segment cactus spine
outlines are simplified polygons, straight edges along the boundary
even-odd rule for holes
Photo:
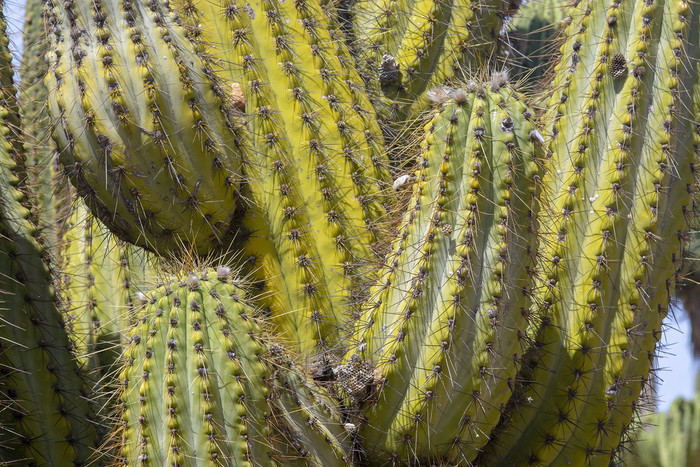
[[[271,465],[275,462],[287,465],[305,457],[319,465],[340,465],[344,461],[335,455],[343,450],[340,442],[330,435],[323,444],[294,446],[299,434],[283,422],[295,410],[304,414],[303,408],[287,408],[280,413],[278,404],[279,392],[294,392],[294,386],[276,387],[276,369],[262,330],[254,318],[255,312],[246,302],[245,294],[230,277],[229,268],[220,267],[165,284],[147,295],[147,303],[139,315],[139,323],[131,333],[131,343],[125,352],[125,364],[121,374],[124,435],[122,455],[124,462],[159,465]],[[305,430],[315,440],[312,422]],[[291,396],[296,405],[302,406],[301,399]]]
[[[633,5],[592,1],[579,3],[574,9],[555,80],[556,91],[551,105],[554,115],[551,166],[544,184],[549,194],[551,208],[543,218],[543,282],[539,299],[544,312],[534,348],[498,436],[480,461],[493,465],[499,458],[507,464],[543,463],[608,464],[630,419],[650,366],[673,289],[675,270],[681,257],[686,217],[691,212],[696,156],[687,146],[688,108],[682,109],[680,97],[692,91],[697,76],[690,63],[698,54],[689,34],[698,28],[696,6],[680,1],[637,2]]]
[[[206,59],[196,53],[165,3],[109,0],[95,2],[80,1],[47,3],[52,49],[47,84],[51,94],[51,113],[59,123],[55,134],[61,153],[61,160],[76,187],[90,208],[111,230],[124,239],[166,255],[184,248],[204,255],[224,243],[235,211],[236,191],[240,182],[240,147],[242,139],[234,105],[228,93],[215,77]]]
[[[367,263],[375,259],[372,249],[382,231],[384,191],[389,181],[383,138],[375,119],[374,111],[336,25],[326,15],[331,13],[317,0],[294,2],[267,0],[255,5],[236,0],[223,0],[219,2],[178,2],[180,15],[190,23],[190,36],[221,61],[219,73],[241,90],[251,136],[250,148],[245,163],[247,211],[241,223],[249,234],[244,239],[243,251],[254,277],[264,282],[263,303],[280,330],[296,349],[308,356],[337,347],[341,344]]]
[[[371,453],[384,451],[398,459],[426,461],[436,456],[458,463],[473,459],[500,417],[499,405],[507,402],[509,381],[515,376],[530,307],[531,271],[537,250],[537,227],[540,136],[532,121],[535,115],[521,101],[517,93],[496,85],[472,84],[469,90],[452,91],[453,100],[441,106],[428,126],[420,168],[415,175],[414,192],[400,234],[387,261],[386,271],[371,294],[370,307],[353,356],[375,361],[379,388],[362,434]]]

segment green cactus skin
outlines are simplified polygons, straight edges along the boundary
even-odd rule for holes
[[[74,462],[81,465],[95,459],[99,440],[92,408],[89,404],[85,381],[81,376],[77,364],[72,358],[71,346],[49,282],[49,272],[42,260],[44,253],[34,237],[36,230],[28,221],[29,211],[20,204],[25,198],[16,188],[18,180],[13,172],[16,166],[10,155],[14,148],[6,139],[9,132],[4,116],[13,109],[3,108],[0,142],[0,289],[2,293],[0,297],[0,461],[19,465],[63,465]],[[0,70],[9,67],[4,19],[0,16],[1,47],[0,54]],[[2,92],[9,94],[12,87],[11,75],[2,75]]]
[[[441,106],[427,128],[423,156],[406,217],[378,286],[372,291],[367,314],[359,327],[361,337],[350,358],[373,361],[379,386],[361,435],[370,454],[412,462],[439,459],[468,463],[486,442],[500,415],[499,406],[509,400],[509,382],[515,377],[530,308],[531,276],[537,251],[537,229],[539,160],[543,155],[533,113],[511,88],[474,84],[466,91],[448,91],[455,99]]]
[[[240,155],[243,138],[235,108],[227,89],[216,79],[206,58],[195,52],[164,2],[96,1],[79,0],[74,2],[48,2],[47,6],[52,48],[47,83],[50,93],[49,101],[53,117],[58,123],[54,136],[61,152],[60,157],[73,183],[92,211],[121,238],[167,256],[183,249],[205,255],[224,242],[234,214],[240,177]]]
[[[559,33],[565,25],[564,21],[568,16],[569,3],[562,0],[537,0],[529,1],[520,8],[508,26],[509,30],[509,38],[513,44],[512,60],[514,79],[524,79],[527,83],[532,85],[543,84],[542,76],[546,75],[557,56],[556,52]]]
[[[48,65],[45,58],[49,45],[41,0],[30,0],[25,4],[26,16],[23,33],[24,50],[21,63],[20,74],[22,78],[19,88],[18,102],[21,119],[21,133],[24,144],[24,153],[26,158],[28,194],[33,207],[32,213],[36,218],[32,220],[40,233],[39,239],[46,250],[55,258],[58,254],[58,225],[62,221],[74,193],[67,188],[64,177],[58,177],[57,156],[51,137],[51,123],[48,111],[47,100],[48,92],[44,79],[48,70]]]
[[[63,250],[58,264],[63,276],[60,292],[64,307],[65,320],[79,361],[93,372],[103,376],[108,372],[121,353],[120,345],[129,342],[126,332],[135,322],[135,306],[140,289],[146,290],[145,285],[154,278],[154,259],[149,257],[145,251],[132,245],[125,244],[114,237],[97,219],[93,218],[83,203],[79,202],[68,221],[69,226],[62,242]]]
[[[648,414],[641,419],[646,428],[638,434],[623,458],[627,465],[637,465],[641,467],[691,467],[700,464],[700,394],[696,393],[695,397],[689,401],[681,398],[674,400],[668,412]]]
[[[468,0],[442,1],[423,1],[359,0],[352,9],[354,16],[356,46],[361,67],[371,70],[372,81],[378,80],[385,98],[383,104],[389,104],[391,109],[382,111],[392,120],[401,120],[414,117],[429,107],[430,101],[426,96],[426,92],[437,86],[463,80],[488,66],[494,67],[496,53],[500,47],[500,35],[505,16],[514,9],[516,3],[503,0],[472,1]]]
[[[174,2],[182,18],[188,18],[191,34],[220,61],[219,74],[232,82],[243,96],[251,137],[249,157],[245,162],[247,212],[241,222],[249,234],[244,239],[243,252],[253,277],[264,282],[263,303],[275,324],[296,350],[309,356],[340,346],[345,325],[350,321],[354,301],[366,273],[365,264],[377,260],[372,249],[384,233],[386,189],[390,182],[383,140],[372,106],[337,26],[317,0],[290,2],[266,0],[254,5],[238,0],[223,0],[215,2]]]
[[[120,377],[123,384],[123,447],[121,455],[124,462],[145,465],[272,465],[276,462],[283,465],[306,462],[316,465],[343,465],[343,447],[329,429],[318,431],[324,416],[313,423],[297,420],[296,429],[284,422],[311,413],[306,404],[317,404],[303,395],[296,397],[294,377],[291,373],[286,384],[278,385],[276,381],[287,378],[278,374],[287,370],[277,365],[268,348],[263,331],[254,317],[255,312],[246,302],[245,294],[230,278],[230,268],[220,267],[216,271],[208,270],[162,286],[146,295],[146,305],[139,314],[139,323],[131,333],[131,343],[125,353],[125,364]],[[275,346],[278,356],[287,352]],[[322,411],[314,409],[314,414],[321,415]]]
[[[642,387],[645,383],[674,287],[675,271],[680,265],[696,181],[697,154],[692,150],[690,93],[694,91],[696,78],[698,15],[697,5],[678,1],[637,2],[630,8],[616,2],[581,2],[572,11],[562,62],[558,65],[552,102],[555,115],[550,169],[544,183],[552,206],[543,216],[543,282],[539,298],[543,311],[542,322],[519,385],[489,450],[478,460],[486,465],[567,464],[609,465],[631,419]]]

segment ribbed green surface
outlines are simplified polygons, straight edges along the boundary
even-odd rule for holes
[[[62,163],[89,207],[113,232],[124,239],[168,256],[183,249],[204,255],[225,243],[234,213],[240,179],[242,128],[228,88],[213,75],[208,59],[196,51],[165,2],[95,1],[80,0],[73,2],[46,2],[52,50],[49,55],[50,69],[47,78],[50,108],[57,125],[54,136],[58,144]]]
[[[407,462],[447,459],[456,462],[469,462],[487,440],[509,395],[509,381],[515,376],[528,322],[531,288],[530,277],[537,253],[537,229],[539,165],[542,154],[539,132],[533,124],[534,114],[512,89],[473,84],[468,90],[452,91],[453,99],[441,106],[427,128],[420,168],[415,174],[414,193],[385,271],[371,295],[368,310],[360,326],[359,344],[352,350],[362,360],[372,360],[375,383],[379,379],[379,391],[367,414],[362,436],[373,459],[395,457]],[[350,396],[367,397],[360,392]]]
[[[617,2],[583,1],[570,12],[572,20],[554,84],[552,157],[545,184],[549,209],[543,217],[543,280],[538,299],[542,312],[542,323],[514,396],[504,416],[497,436],[480,461],[488,465],[563,464],[607,465],[615,455],[619,440],[632,418],[639,393],[646,380],[672,294],[692,204],[697,156],[692,149],[689,97],[697,82],[698,6],[677,0],[650,2],[636,2],[631,8]]]
[[[58,265],[61,271],[60,290],[65,321],[79,361],[92,372],[96,371],[95,379],[115,370],[111,367],[122,351],[121,344],[128,342],[128,331],[135,322],[135,309],[138,293],[146,288],[148,282],[154,282],[156,260],[140,248],[123,243],[106,230],[99,220],[92,216],[82,202],[78,202],[74,212],[68,220],[67,230],[61,241],[62,249]],[[107,384],[106,380],[98,384]]]
[[[23,50],[20,69],[21,81],[19,87],[18,101],[21,120],[21,134],[23,139],[27,170],[28,195],[33,206],[32,212],[33,220],[40,234],[39,240],[44,248],[54,257],[58,255],[58,228],[72,202],[69,198],[75,194],[66,188],[67,182],[64,177],[58,177],[58,157],[51,139],[51,123],[47,102],[48,92],[45,82],[48,66],[44,56],[49,49],[47,26],[43,14],[43,2],[39,0],[30,0],[25,4],[26,18],[23,31]]]
[[[3,106],[0,130],[0,291],[0,419],[0,460],[15,465],[29,466],[79,464],[97,460],[96,449],[99,445],[97,426],[89,400],[87,387],[72,356],[70,343],[49,282],[49,273],[42,259],[44,252],[34,238],[36,231],[29,222],[29,211],[20,204],[25,198],[16,188],[18,180],[14,173],[16,166],[10,155],[13,146],[6,139],[9,132],[5,118],[9,110]],[[0,70],[9,69],[7,42],[2,41]],[[3,75],[1,85],[4,93],[15,94],[10,75]],[[0,28],[1,37],[5,38],[3,22]]]
[[[467,0],[434,1],[430,0],[359,0],[352,8],[356,46],[360,67],[368,69],[372,86],[380,88],[384,96],[382,114],[393,120],[416,116],[429,108],[430,101],[425,93],[442,84],[456,84],[473,75],[496,69],[498,60],[497,53],[503,45],[501,35],[504,18],[514,6],[504,0],[471,1]]]
[[[245,162],[246,188],[243,198],[248,209],[243,219],[243,256],[253,276],[264,283],[262,299],[279,331],[301,352],[308,356],[340,346],[354,307],[359,286],[366,279],[367,263],[374,261],[374,245],[384,235],[386,189],[390,184],[383,138],[370,101],[336,25],[318,0],[298,2],[271,0],[251,4],[240,0],[173,2],[190,26],[190,39],[201,41],[201,47],[220,60],[217,72],[241,92],[251,137],[250,148]]]
[[[515,79],[525,79],[527,84],[539,91],[547,84],[543,77],[548,75],[550,69],[558,57],[557,51],[562,30],[566,25],[565,21],[570,5],[569,1],[559,0],[530,0],[517,11],[508,26],[508,35],[513,47],[510,62]]]
[[[228,268],[220,267],[215,271],[204,271],[164,285],[146,295],[147,304],[139,314],[139,323],[131,334],[131,342],[125,353],[125,365],[121,373],[123,410],[121,418],[124,427],[122,457],[126,463],[142,465],[286,465],[300,462],[305,458],[314,465],[339,465],[343,463],[341,443],[331,436],[320,445],[318,428],[308,421],[295,427],[287,424],[288,419],[306,412],[307,397],[293,394],[296,388],[291,382],[278,387],[279,370],[267,346],[263,332],[254,317],[255,311],[247,303],[243,290],[237,287]],[[280,396],[293,404],[279,405]],[[285,378],[294,378],[290,368]],[[307,444],[312,439],[317,445]]]

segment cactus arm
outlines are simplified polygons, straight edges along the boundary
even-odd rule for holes
[[[133,331],[121,375],[123,385],[124,457],[128,462],[189,465],[272,465],[276,462],[293,464],[305,458],[311,465],[343,465],[346,454],[340,442],[322,425],[333,419],[332,415],[319,416],[320,412],[314,408],[315,401],[297,390],[301,387],[293,370],[274,366],[262,329],[254,319],[254,311],[246,302],[245,295],[230,278],[228,268],[221,267],[216,271],[207,271],[166,284],[147,294],[147,303],[139,315],[139,324]],[[304,418],[314,411],[317,415],[315,425]],[[284,381],[284,387],[276,387],[278,380]],[[315,446],[306,446],[307,441],[315,441]],[[287,424],[292,421],[296,422],[296,429]]]
[[[65,307],[64,312],[77,357],[81,363],[103,376],[111,371],[111,367],[121,353],[120,344],[125,342],[126,336],[122,335],[133,325],[136,292],[153,274],[153,265],[146,264],[155,262],[155,258],[146,258],[146,253],[140,248],[122,243],[109,233],[101,222],[92,216],[84,203],[79,201],[68,221],[68,226],[62,240],[62,253],[59,263],[63,277],[60,292]]]
[[[44,80],[49,67],[44,57],[49,48],[47,25],[43,13],[42,0],[30,0],[25,4],[26,18],[23,31],[24,48],[21,64],[18,102],[21,119],[21,130],[26,158],[30,201],[32,202],[37,227],[40,232],[42,244],[49,252],[56,256],[60,247],[58,243],[59,232],[57,228],[67,203],[65,181],[57,176],[57,156],[51,138],[51,123],[48,112],[47,99],[48,92]]]
[[[111,0],[104,2],[79,2],[49,6],[51,25],[59,25],[52,36],[51,71],[48,76],[52,114],[63,123],[56,136],[62,151],[62,161],[88,204],[110,228],[124,238],[166,254],[181,247],[184,242],[193,242],[195,251],[204,254],[223,242],[235,209],[235,192],[240,176],[239,138],[235,114],[228,95],[216,81],[206,60],[192,50],[193,46],[174,22],[166,6],[155,4],[153,12],[144,4]],[[94,28],[95,35],[86,34]]]
[[[543,77],[548,75],[557,56],[556,52],[558,39],[565,26],[565,22],[570,4],[561,0],[540,0],[528,2],[520,8],[509,24],[509,38],[513,44],[512,50],[514,54],[510,63],[516,77],[525,80],[528,84],[532,84],[535,90],[546,83]]]
[[[668,112],[673,100],[666,97],[670,71],[665,62],[667,43],[664,32],[673,22],[673,14],[659,14],[665,9],[684,8],[681,2],[645,4],[640,2],[624,12],[614,3],[603,15],[602,4],[590,4],[590,11],[601,9],[596,20],[595,12],[582,21],[588,34],[598,24],[603,24],[603,40],[598,43],[594,71],[575,70],[583,76],[601,77],[590,81],[588,96],[581,106],[584,114],[577,129],[567,133],[565,119],[557,122],[552,174],[563,174],[560,182],[548,185],[560,187],[552,238],[543,258],[552,265],[547,271],[548,291],[542,299],[549,308],[546,317],[551,320],[544,329],[543,357],[528,378],[534,382],[518,400],[531,399],[518,405],[517,422],[509,427],[510,437],[516,434],[517,443],[510,445],[500,436],[491,454],[508,462],[556,462],[557,456],[567,462],[608,463],[620,435],[622,421],[631,415],[632,403],[639,395],[641,376],[648,372],[648,358],[644,359],[647,370],[613,382],[606,378],[605,365],[609,365],[608,375],[615,374],[629,357],[621,328],[630,329],[630,306],[634,305],[634,323],[647,323],[649,327],[638,331],[646,347],[635,352],[654,353],[654,322],[659,319],[654,300],[635,299],[637,280],[649,281],[643,289],[667,304],[666,286],[667,274],[673,275],[673,267],[663,258],[670,258],[678,225],[668,221],[662,231],[649,216],[649,196],[658,196],[653,179],[658,175],[671,191],[678,193],[677,182],[685,189],[686,184],[669,175],[657,174],[659,161],[654,158],[654,141],[675,118]],[[650,222],[649,229],[659,228],[657,245],[645,253],[639,237],[637,222]],[[612,67],[619,49],[628,57],[639,57],[649,73],[639,63],[625,64],[624,73],[615,76]],[[675,199],[669,215],[677,222],[682,220],[685,202],[682,198]],[[629,393],[620,397],[621,415],[613,417],[598,400],[607,400],[616,412],[617,391]],[[646,278],[640,277],[640,260],[659,267]],[[676,148],[670,148],[669,156],[683,161]],[[594,436],[576,436],[584,430],[595,430]],[[583,54],[588,41],[576,39]],[[561,151],[565,141],[571,141],[571,149]],[[576,171],[590,179],[578,181]],[[628,219],[634,220],[635,227],[627,228]],[[559,160],[571,168],[560,169]],[[557,244],[564,234],[567,243]],[[561,65],[559,73],[564,74],[567,70]],[[568,86],[577,83],[573,77]]]
[[[486,435],[499,419],[498,400],[507,401],[507,381],[516,374],[515,358],[522,344],[520,330],[526,326],[529,303],[529,267],[536,250],[534,217],[536,212],[537,147],[532,138],[531,112],[519,101],[518,95],[506,88],[490,90],[474,85],[476,89],[457,91],[459,102],[446,105],[429,125],[421,167],[415,176],[417,181],[403,230],[388,261],[388,271],[372,295],[376,307],[369,314],[354,354],[375,361],[381,381],[377,399],[368,412],[364,435],[369,451],[379,450],[402,459],[428,459],[437,455],[457,462],[471,459],[488,439]]]
[[[302,446],[308,453],[305,458],[321,466],[352,465],[352,437],[343,423],[334,402],[318,387],[310,386],[305,382],[303,374],[298,372],[282,347],[271,344],[270,348],[274,362],[278,369],[276,373],[276,398],[279,408],[274,415],[284,421],[278,425],[287,427],[287,437],[293,444]]]
[[[20,204],[25,198],[16,187],[19,181],[14,173],[17,164],[10,155],[16,149],[7,140],[9,130],[4,116],[15,110],[3,106],[0,133],[0,288],[2,292],[0,310],[0,390],[2,394],[0,405],[0,458],[7,462],[60,464],[66,462],[85,463],[96,458],[99,439],[86,383],[72,357],[71,348],[49,279],[49,272],[42,259],[45,253],[35,239],[36,231],[28,220],[30,212]],[[4,18],[0,18],[3,40],[0,44],[0,70],[10,69],[9,55],[6,40]],[[2,75],[2,90],[9,94],[13,88],[11,75]]]
[[[400,121],[408,117],[415,117],[428,108],[430,103],[425,93],[435,87],[455,81],[459,81],[489,63],[499,48],[499,38],[504,18],[513,5],[501,0],[479,2],[463,1],[445,2],[439,1],[385,2],[369,0],[360,0],[354,8],[355,18],[355,32],[358,42],[358,53],[361,66],[368,66],[378,79],[385,97],[384,105],[389,104],[392,118]]]
[[[240,87],[243,92],[252,140],[246,169],[249,208],[242,222],[249,234],[243,247],[254,277],[264,282],[263,302],[284,335],[306,356],[334,348],[341,342],[342,328],[351,318],[353,295],[362,279],[365,264],[374,259],[372,250],[385,215],[381,204],[386,199],[382,192],[388,181],[382,136],[374,119],[371,105],[340,41],[329,36],[332,25],[318,2],[302,3],[267,1],[255,6],[244,6],[240,1],[183,3],[178,11],[188,20],[203,44],[219,57],[222,69],[218,71]]]
[[[693,216],[694,198],[698,185],[698,151],[700,136],[697,123],[700,100],[700,6],[681,3],[667,4],[665,14],[671,18],[686,18],[685,22],[676,21],[665,25],[662,40],[667,46],[658,53],[662,55],[655,102],[666,107],[649,114],[650,128],[668,128],[668,131],[654,132],[644,145],[639,174],[647,178],[645,186],[661,188],[643,190],[635,199],[635,212],[641,213],[627,227],[628,242],[635,251],[625,257],[623,281],[637,286],[628,288],[626,294],[620,296],[618,308],[627,311],[618,315],[613,324],[611,341],[604,372],[603,386],[609,407],[605,414],[607,430],[613,435],[601,438],[598,452],[613,452],[617,447],[617,440],[627,430],[635,411],[636,401],[647,378],[654,356],[653,348],[661,337],[662,321],[668,311],[672,297],[676,271],[680,269],[684,248],[689,237],[689,221]],[[662,70],[675,70],[681,75],[670,79]],[[650,313],[641,316],[637,310],[645,305]]]
[[[90,354],[94,347],[94,336],[92,332],[93,317],[89,310],[91,288],[94,287],[94,281],[89,281],[90,265],[86,261],[88,246],[85,234],[85,218],[87,214],[87,208],[79,202],[74,213],[67,222],[67,231],[63,238],[62,252],[59,265],[62,272],[61,293],[65,308],[63,312],[67,328],[73,344],[76,357],[83,365],[93,360],[91,367],[95,367],[93,358]]]

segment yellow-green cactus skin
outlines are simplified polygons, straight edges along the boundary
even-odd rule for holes
[[[0,465],[351,465],[604,466],[620,464],[630,441],[677,281],[682,279],[700,180],[700,3],[681,0],[576,0],[568,9],[551,73],[522,85],[507,41],[518,1],[260,0],[42,0],[42,7],[29,3],[21,92],[17,101],[6,34],[0,37]],[[137,294],[143,252],[157,279],[143,295]],[[42,143],[50,130],[58,153]]]
[[[123,445],[120,456],[122,463],[142,465],[288,465],[309,463],[322,466],[342,465],[346,463],[343,444],[332,434],[333,428],[324,428],[322,410],[316,406],[317,402],[302,393],[297,393],[291,368],[276,367],[274,352],[284,361],[286,351],[278,346],[272,354],[253,309],[247,302],[245,293],[230,276],[230,268],[220,267],[166,283],[145,296],[145,305],[138,315],[139,324],[133,329],[120,378],[122,382],[122,403]],[[306,418],[307,429],[294,415]]]
[[[538,248],[537,217],[539,202],[540,165],[543,154],[542,135],[534,123],[535,114],[515,91],[497,81],[502,77],[497,74],[493,83],[473,83],[465,90],[442,90],[450,100],[440,105],[426,130],[421,161],[414,177],[413,193],[400,232],[387,261],[386,270],[371,293],[367,313],[359,324],[358,343],[352,350],[352,358],[375,363],[374,378],[379,380],[375,399],[367,411],[363,434],[369,453],[406,462],[426,462],[436,456],[455,462],[469,462],[488,440],[487,434],[499,420],[501,405],[507,403],[509,382],[515,377],[530,312],[533,269]]]
[[[505,18],[516,8],[517,3],[504,0],[473,1],[469,0],[430,1],[358,0],[350,10],[354,20],[353,39],[356,44],[360,67],[366,69],[373,86],[381,89],[384,98],[382,112],[384,117],[394,120],[413,118],[429,108],[430,100],[426,93],[436,87],[445,84],[456,84],[491,67],[495,69],[499,58],[498,51],[506,46],[501,35]]]
[[[8,141],[12,123],[18,121],[16,110],[3,101],[0,107],[0,291],[0,407],[0,462],[10,465],[49,465],[84,464],[98,459],[97,450],[101,444],[93,408],[89,402],[89,388],[72,354],[72,350],[50,281],[50,272],[43,260],[45,252],[35,239],[37,231],[29,221],[30,211],[21,204],[27,200],[17,188],[19,181],[15,173],[17,165],[12,156],[21,161],[21,147]],[[0,86],[6,94],[13,88],[10,63],[4,18],[0,13]],[[14,118],[5,118],[14,112]]]
[[[121,353],[121,344],[128,341],[127,331],[135,322],[135,307],[139,301],[138,294],[147,289],[147,283],[155,280],[156,259],[151,257],[142,249],[119,240],[112,234],[79,202],[70,218],[61,242],[62,250],[58,260],[63,279],[59,284],[65,321],[79,361],[91,371],[102,375],[115,369],[111,367]]]
[[[619,441],[631,423],[637,399],[646,381],[672,295],[692,212],[698,161],[692,101],[687,98],[697,91],[697,62],[700,7],[683,1],[616,2],[582,1],[570,13],[571,20],[554,81],[555,91],[551,101],[552,132],[550,166],[544,180],[548,209],[541,215],[542,256],[541,283],[537,297],[541,322],[509,408],[504,413],[502,426],[479,461],[489,465],[566,464],[608,465],[615,457]]]
[[[190,37],[220,62],[217,72],[239,90],[248,123],[250,141],[244,171],[247,180],[243,200],[247,207],[243,217],[242,254],[253,277],[263,282],[262,301],[272,320],[296,350],[307,356],[330,352],[340,346],[351,318],[359,286],[365,281],[366,265],[375,261],[374,246],[384,233],[386,191],[390,183],[384,140],[362,81],[330,11],[318,0],[290,2],[270,0],[252,4],[238,0],[178,1],[172,3],[189,28]]]
[[[242,133],[237,110],[228,90],[214,75],[206,58],[196,51],[165,2],[91,2],[81,0],[74,2],[46,2],[51,47],[47,87],[51,93],[50,110],[57,123],[54,134],[59,147],[61,161],[87,205],[112,231],[125,240],[168,256],[183,250],[190,250],[203,255],[224,244],[234,215],[240,181]]]

